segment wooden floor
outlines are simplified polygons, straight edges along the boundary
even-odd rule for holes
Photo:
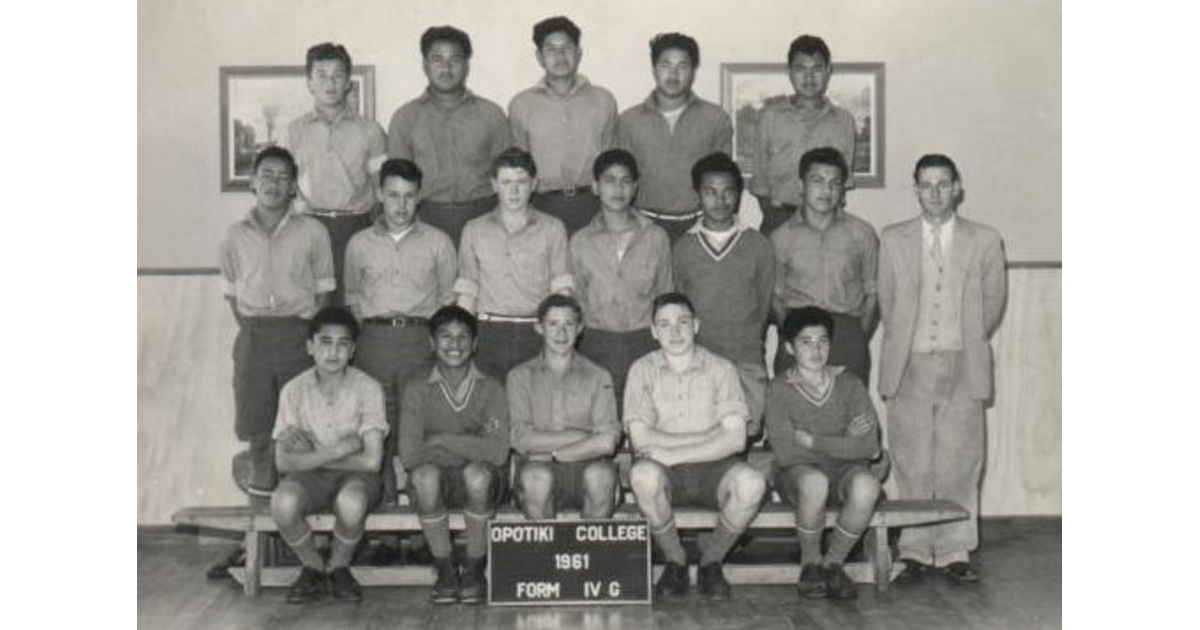
[[[158,530],[138,530],[138,625],[142,630],[205,629],[448,629],[482,628],[507,630],[734,629],[772,630],[795,629],[1031,630],[1061,628],[1061,518],[986,518],[982,524],[983,547],[975,559],[985,581],[973,587],[957,587],[938,579],[877,594],[870,586],[860,586],[859,599],[851,602],[799,600],[791,586],[734,586],[733,601],[721,604],[708,603],[694,595],[682,603],[649,606],[510,608],[437,606],[427,603],[428,588],[368,588],[360,605],[327,601],[299,606],[285,603],[285,589],[266,589],[259,598],[245,598],[232,581],[206,582],[203,569],[233,550],[233,544],[200,543],[193,534]]]

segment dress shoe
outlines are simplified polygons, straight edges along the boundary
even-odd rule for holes
[[[655,597],[686,597],[690,584],[690,578],[687,565],[669,562],[665,565],[664,570],[655,586]]]
[[[979,575],[971,566],[968,562],[963,561],[959,561],[942,568],[941,570],[943,574],[951,583],[958,584],[971,584],[978,583],[981,579]]]
[[[316,569],[305,566],[296,580],[292,585],[285,600],[289,603],[303,603],[320,600],[325,595],[327,588],[327,579],[325,573]]]
[[[903,567],[898,575],[894,578],[893,583],[901,585],[915,584],[924,580],[934,569],[932,566],[912,559],[901,559]]]
[[[729,599],[731,594],[731,588],[723,573],[722,565],[720,561],[698,566],[698,586],[700,594],[707,599],[715,601],[725,601]]]
[[[824,598],[826,595],[826,587],[821,565],[809,563],[802,566],[799,578],[797,585],[797,589],[800,596],[813,599]]]
[[[828,597],[844,600],[855,599],[858,594],[853,582],[845,572],[842,564],[831,564],[821,568],[824,575],[825,590]]]
[[[353,575],[348,567],[339,567],[329,572],[329,578],[331,595],[336,599],[346,601],[353,601],[357,602],[362,600],[362,591],[361,586]]]
[[[457,602],[459,598],[459,579],[457,569],[451,559],[434,559],[434,566],[437,574],[437,578],[431,593],[430,602],[437,604],[448,604]]]

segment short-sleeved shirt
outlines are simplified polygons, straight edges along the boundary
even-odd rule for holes
[[[879,241],[873,226],[850,213],[839,211],[825,230],[817,230],[805,221],[802,212],[798,212],[771,234],[770,239],[774,248],[777,263],[776,298],[784,308],[816,306],[832,312],[860,316],[865,315],[867,297],[877,294],[877,272]]]
[[[799,464],[828,464],[846,461],[868,461],[878,449],[878,425],[876,412],[865,386],[857,377],[841,368],[829,368],[833,382],[822,398],[817,398],[802,388],[797,368],[793,367],[784,374],[776,377],[768,386],[766,413],[766,429],[768,440],[780,466]],[[875,427],[870,432],[853,436],[847,434],[850,423],[861,414],[869,417]],[[800,427],[814,436],[813,447],[806,447],[796,441],[795,432]]]
[[[543,354],[539,355],[513,368],[507,376],[506,388],[509,401],[512,442],[513,450],[523,454],[531,452],[527,440],[531,431],[553,431],[578,430],[596,434],[620,435],[621,427],[617,414],[612,377],[608,372],[578,353],[572,358],[569,368],[561,377],[554,373],[548,365]]]
[[[509,123],[514,144],[532,154],[538,168],[539,191],[548,191],[590,187],[592,180],[592,163],[596,156],[616,144],[617,108],[615,98],[608,90],[590,83],[586,77],[579,74],[574,89],[564,97],[558,96],[549,86],[544,78],[535,86],[518,93],[509,104]]]
[[[472,461],[487,461],[500,466],[507,460],[510,441],[509,410],[504,386],[471,364],[465,378],[454,388],[435,365],[427,378],[410,381],[403,391],[398,438],[398,452],[404,467],[409,470],[428,463],[444,466],[461,466]],[[475,457],[465,458],[444,448],[426,446],[428,437],[439,434],[454,436],[475,451]]]
[[[299,169],[297,184],[303,198],[301,203],[309,209],[320,210],[363,212],[370,210],[376,201],[371,175],[385,159],[386,141],[383,129],[378,123],[346,108],[330,122],[314,111],[305,114],[288,124],[286,146],[292,152]]]
[[[414,161],[423,171],[422,198],[441,203],[460,203],[490,196],[492,192],[489,172],[492,160],[511,144],[508,122],[503,110],[493,102],[467,91],[459,101],[447,107],[427,92],[405,104],[394,113],[388,128],[388,156],[394,158],[404,158]]]
[[[693,211],[699,207],[699,199],[692,185],[691,167],[701,158],[715,152],[731,153],[733,128],[729,115],[717,105],[691,95],[673,128],[660,111],[652,93],[645,101],[622,112],[618,124],[618,145],[630,151],[636,158],[641,175],[638,188],[638,206],[654,210],[681,214]]]
[[[828,146],[839,150],[853,172],[856,125],[852,114],[827,99],[823,107],[815,111],[798,108],[790,97],[786,101],[765,107],[760,116],[757,134],[757,147],[754,162],[754,176],[748,185],[753,194],[769,197],[776,204],[799,205],[801,199],[798,169],[800,159],[808,150]]]
[[[360,231],[351,238],[347,246],[344,272],[346,304],[362,318],[384,315],[404,315],[414,317],[429,317],[441,306],[454,303],[453,284],[457,276],[457,256],[449,237],[441,231],[418,220],[397,241],[388,233],[384,221],[381,217],[371,228]]]
[[[510,233],[503,223],[502,210],[498,209],[468,222],[464,228],[459,253],[459,276],[454,285],[456,293],[476,298],[478,312],[514,316],[528,316],[534,314],[540,301],[552,293],[570,290],[574,284],[568,268],[567,237],[565,228],[560,220],[530,207],[527,222],[521,229]]]
[[[682,373],[676,373],[670,366],[661,348],[636,360],[630,369],[626,384],[624,407],[624,423],[626,427],[639,420],[655,430],[667,433],[690,433],[707,431],[718,425],[723,418],[731,416],[749,417],[749,411],[736,368],[731,362],[708,351],[696,345],[691,362]]]
[[[252,209],[246,218],[231,225],[221,246],[220,261],[225,295],[235,298],[238,311],[241,315],[279,317],[294,316],[311,318],[317,310],[317,294],[333,291],[336,286],[330,240],[327,230],[315,219],[292,212],[284,216],[273,232],[268,233],[255,218]]]
[[[284,385],[280,393],[277,417],[272,437],[278,441],[288,429],[301,429],[317,449],[332,446],[349,437],[360,437],[372,430],[380,431],[381,436],[386,436],[389,430],[385,412],[384,393],[380,384],[364,372],[352,366],[347,366],[341,385],[332,398],[326,396],[319,388],[317,368],[309,368]]]
[[[570,267],[575,293],[583,308],[586,328],[616,332],[625,332],[647,328],[651,325],[651,305],[653,298],[672,289],[673,281],[669,238],[665,231],[645,216],[636,213],[637,226],[633,228],[634,235],[622,253],[619,248],[621,243],[619,235],[609,231],[601,212],[586,226],[572,236],[570,242]]]

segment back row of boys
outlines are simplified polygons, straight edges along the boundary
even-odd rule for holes
[[[807,152],[800,159],[798,194],[802,195],[804,211],[788,219],[773,237],[776,255],[760,234],[738,228],[735,215],[742,190],[741,173],[725,154],[711,154],[697,162],[689,175],[705,220],[690,229],[694,234],[678,243],[671,265],[667,235],[631,208],[640,183],[638,161],[623,149],[603,152],[592,164],[592,182],[604,212],[587,222],[571,240],[570,264],[566,261],[566,235],[563,226],[529,205],[554,207],[554,199],[529,202],[539,175],[533,157],[519,149],[503,151],[491,161],[489,183],[499,198],[484,197],[485,211],[496,211],[470,223],[463,232],[456,271],[453,245],[438,230],[429,229],[425,217],[449,217],[460,226],[473,217],[455,204],[429,209],[422,199],[429,192],[421,167],[405,158],[384,163],[379,180],[383,214],[375,225],[357,234],[346,249],[346,303],[364,325],[362,340],[357,338],[357,321],[350,342],[357,341],[356,364],[385,385],[387,405],[378,448],[383,449],[382,434],[400,434],[431,421],[421,412],[401,412],[399,392],[440,392],[442,406],[459,415],[471,399],[477,383],[487,382],[472,368],[471,377],[451,385],[440,370],[454,351],[443,356],[439,326],[432,327],[439,366],[430,374],[426,343],[427,319],[440,306],[456,299],[470,310],[458,317],[469,320],[471,351],[478,336],[479,365],[497,377],[544,347],[546,352],[526,365],[548,360],[552,336],[565,343],[560,333],[548,334],[546,311],[533,316],[531,310],[548,293],[574,290],[586,307],[560,305],[574,311],[574,330],[566,333],[572,348],[579,328],[586,323],[589,330],[579,348],[607,370],[596,370],[617,388],[613,400],[625,400],[625,421],[640,462],[653,459],[672,474],[646,472],[648,465],[636,466],[630,481],[669,563],[657,591],[667,595],[688,588],[686,565],[670,518],[670,501],[684,494],[712,495],[714,506],[722,508],[722,521],[702,548],[701,591],[714,596],[728,595],[718,562],[751,518],[765,487],[753,470],[727,457],[745,448],[746,421],[753,425],[762,417],[766,370],[762,366],[762,332],[772,305],[783,328],[786,348],[795,351],[794,342],[810,330],[806,343],[818,349],[827,344],[816,369],[806,371],[812,378],[807,389],[800,369],[787,371],[781,362],[778,381],[823,406],[835,382],[858,383],[851,401],[833,407],[854,413],[832,418],[823,438],[799,426],[791,435],[814,462],[838,461],[837,453],[859,460],[878,446],[874,414],[862,384],[869,372],[866,343],[873,324],[877,242],[870,226],[840,210],[850,171],[840,151],[830,147]],[[232,227],[221,258],[241,332],[234,350],[238,437],[251,443],[253,475],[248,485],[265,493],[275,483],[272,463],[277,459],[284,471],[319,469],[346,456],[357,471],[364,460],[364,443],[334,441],[329,446],[356,447],[351,453],[334,449],[339,457],[306,459],[299,465],[287,456],[288,451],[313,452],[313,433],[288,433],[287,390],[280,400],[276,423],[274,391],[309,365],[308,354],[321,361],[314,346],[320,342],[320,329],[309,331],[304,318],[312,315],[335,286],[333,264],[340,257],[329,253],[329,237],[346,216],[325,216],[329,231],[287,212],[295,188],[291,182],[300,173],[301,190],[306,180],[304,165],[297,168],[289,152],[267,148],[254,161],[255,213]],[[464,452],[477,452],[490,433],[506,438],[500,462],[507,457],[507,432],[498,425],[508,414],[495,411],[471,421],[468,433],[477,437],[448,439],[448,443],[417,442],[424,445],[406,456],[402,438],[399,458],[413,473],[410,478],[435,557],[449,549],[435,524],[445,520],[441,501],[423,502],[422,497],[439,496],[455,486],[468,523],[468,560],[461,587],[445,562],[440,564],[435,599],[477,600],[482,592],[482,526],[494,505],[469,490],[487,486],[490,495],[500,491],[494,479],[487,484],[472,483],[469,466],[439,485],[440,474],[424,470],[413,462],[444,451],[461,466]],[[746,388],[694,388],[665,372],[639,380],[631,373],[628,383],[649,379],[656,384],[635,387],[621,396],[631,362],[653,349],[656,338],[666,357],[671,353],[658,328],[660,311],[677,312],[693,336],[705,320],[701,343],[734,362],[730,367]],[[304,571],[293,590],[295,599],[304,600],[321,593],[325,565],[319,555],[299,551],[309,539],[299,514],[314,509],[314,491],[328,508],[336,495],[341,507],[340,482],[318,479],[314,489],[281,485],[272,502],[286,539],[296,548],[310,571]],[[849,596],[852,592],[838,566],[843,556],[841,545],[833,545],[821,564],[819,525],[800,529],[803,566],[799,588],[803,594]],[[967,532],[950,532],[936,541],[930,533],[910,544],[907,558],[918,573],[935,562],[966,581],[976,577],[965,562],[967,551],[974,546],[974,522]],[[960,190],[957,169],[945,156],[926,156],[915,171],[919,197],[928,215],[931,201],[952,216]],[[850,545],[865,526],[879,484],[871,485],[843,465],[820,477],[838,496],[866,484],[844,510],[838,527]],[[551,86],[553,60],[570,56],[578,64],[578,30],[550,19],[534,28],[541,59]],[[996,243],[986,250],[984,324],[988,335],[998,322],[1003,301],[1003,260],[998,237],[982,228],[984,240]],[[955,336],[938,327],[942,269],[937,267],[938,283],[921,282],[918,341],[908,340],[915,353],[919,344],[938,348],[947,345],[938,339]],[[469,39],[464,45],[453,29],[430,29],[448,39],[421,40],[431,89],[422,100],[435,98],[434,83],[454,72],[438,69],[438,42],[457,47],[462,65],[458,86],[465,77],[465,61],[469,57]],[[570,388],[551,389],[524,398],[530,414],[519,413],[513,408],[514,420],[538,417],[536,406],[555,424],[570,416]],[[346,547],[336,544],[328,565],[334,593],[354,597],[358,589],[346,569]],[[820,305],[839,313],[816,324],[789,328],[782,313],[797,306]],[[971,366],[951,368],[951,400],[978,401]],[[690,67],[698,55],[687,38],[655,52],[657,78],[660,62],[676,51]],[[933,492],[925,478],[941,472],[911,470],[897,461],[898,482],[909,476],[916,494]],[[676,308],[654,308],[651,328],[650,299],[674,286],[692,298],[683,298]],[[683,462],[710,462],[693,471],[695,478],[674,479],[677,452],[701,453],[701,460],[683,457]],[[667,70],[654,100],[664,84],[688,86],[676,117],[695,101],[688,81],[678,79],[678,70]],[[538,450],[516,438],[513,444],[523,455],[551,452],[577,440],[550,439],[551,448]],[[320,61],[310,59],[310,83],[320,111],[322,94]],[[723,407],[695,394],[700,391],[737,392]],[[335,530],[335,542],[356,543],[362,525]],[[592,478],[583,469],[571,471],[560,483],[571,489]],[[811,86],[811,71],[792,69],[798,93]],[[590,455],[617,436],[578,441],[589,446],[577,449]],[[957,351],[970,364],[978,353],[959,334]],[[655,112],[664,134],[674,139],[670,112]],[[825,361],[847,366],[858,378],[834,378],[840,372],[826,369]],[[704,416],[713,420],[704,432],[679,431]],[[729,407],[749,393],[750,409],[734,414]],[[965,461],[966,475],[973,471],[978,484],[978,464],[968,452]],[[978,498],[967,489],[961,501],[974,513]],[[807,523],[814,513],[812,504],[798,513],[798,524]],[[403,386],[428,373],[429,388]],[[999,307],[996,305],[995,259],[1000,259]],[[636,410],[652,409],[653,420],[639,423]],[[727,417],[741,418],[740,433],[725,426]],[[832,445],[824,438],[837,434],[853,443]],[[805,487],[797,475],[780,488]],[[391,462],[379,449],[374,468]],[[546,513],[521,499],[531,516]],[[526,488],[535,485],[535,477],[516,477]],[[453,146],[453,135],[434,141],[435,145]],[[581,190],[558,196],[577,203]],[[421,122],[414,129],[426,133],[438,127]],[[509,374],[510,396],[521,371]],[[837,309],[837,299],[850,301],[851,309]],[[783,272],[775,285],[776,256]],[[315,367],[311,390],[320,393]],[[936,384],[938,365],[926,370]],[[821,61],[828,81],[828,50]],[[671,405],[666,392],[686,403]],[[438,156],[431,156],[436,168],[446,168]],[[444,172],[444,178],[464,167],[460,164]],[[462,127],[462,120],[445,128],[449,132]],[[547,54],[548,41],[562,44]],[[736,450],[724,453],[739,434]],[[784,490],[785,496],[799,497],[799,491]],[[534,116],[535,121],[554,115],[543,112]],[[437,105],[426,100],[425,105],[442,114]],[[422,221],[413,219],[420,202]],[[776,409],[796,408],[795,400]],[[400,119],[413,103],[396,113]],[[336,388],[324,393],[337,399]],[[899,388],[903,392],[928,383]],[[772,445],[786,441],[773,435]],[[886,278],[892,269],[879,267]],[[780,361],[794,353],[778,353]],[[394,497],[394,488],[380,492]],[[690,364],[678,365],[685,374]],[[311,214],[313,195],[307,195]],[[958,230],[971,235],[973,227]],[[547,479],[541,479],[544,488],[550,487]]]

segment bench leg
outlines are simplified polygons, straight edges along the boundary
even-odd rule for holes
[[[265,535],[253,529],[246,531],[245,542],[245,567],[244,594],[248,596],[257,596],[261,581],[262,565],[262,539]]]
[[[888,528],[884,526],[870,528],[865,536],[864,548],[872,565],[875,588],[877,592],[885,592],[889,589],[892,569],[892,558],[888,543]]]

